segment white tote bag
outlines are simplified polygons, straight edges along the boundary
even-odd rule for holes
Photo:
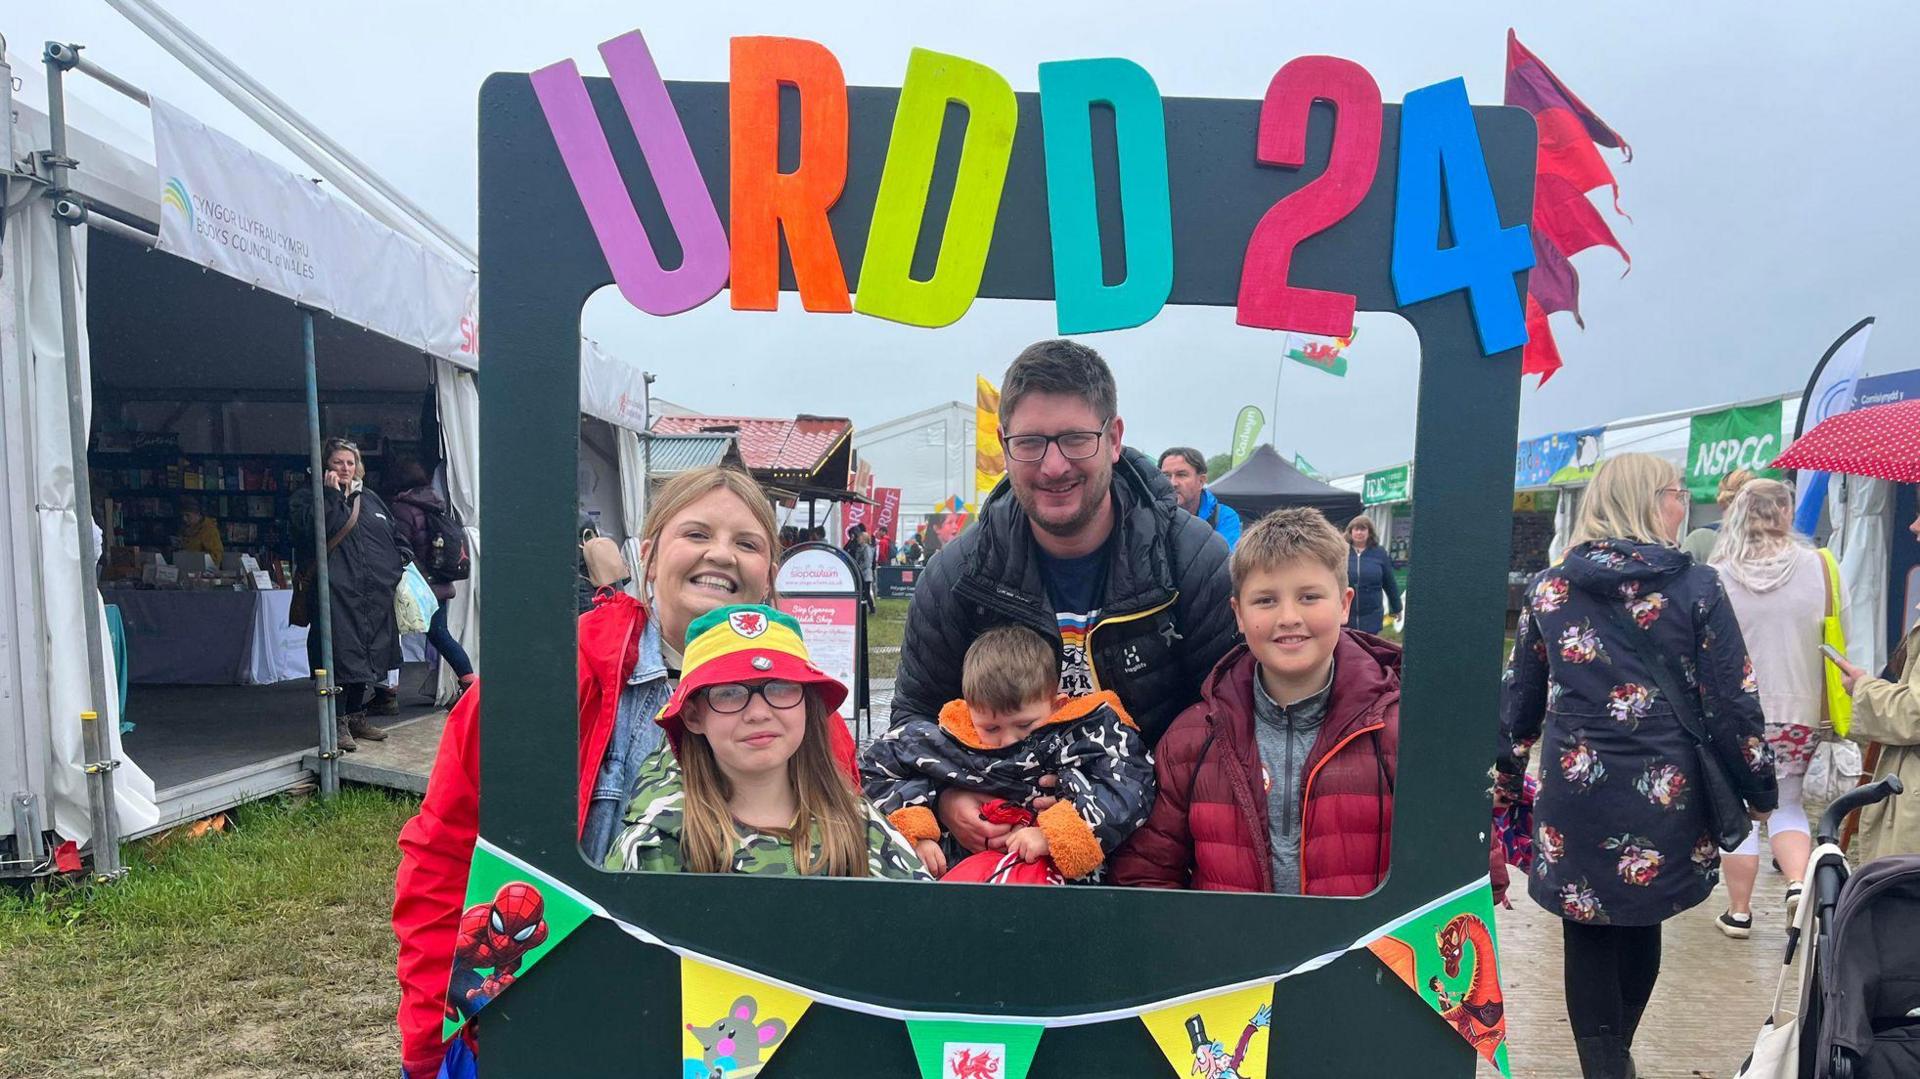
[[[1800,1024],[1816,965],[1815,898],[1810,889],[1799,905],[1795,925],[1799,942],[1793,962],[1783,962],[1771,1010],[1756,1039],[1752,1054],[1735,1073],[1735,1079],[1799,1079],[1798,1060],[1803,1032]],[[1810,882],[1814,879],[1814,869],[1827,859],[1838,860],[1844,866],[1844,856],[1837,846],[1827,844],[1815,849],[1810,857],[1806,879]],[[1785,1016],[1781,1015],[1781,1002],[1788,975],[1797,972],[1799,989],[1796,1012]]]

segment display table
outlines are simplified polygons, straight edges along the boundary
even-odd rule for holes
[[[103,591],[104,601],[119,606],[125,626],[131,681],[136,684],[267,684],[308,677],[307,629],[287,625],[292,591],[182,591],[111,589]]]

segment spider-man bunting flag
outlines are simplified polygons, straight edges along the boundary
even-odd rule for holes
[[[1597,244],[1611,247],[1630,263],[1630,258],[1585,194],[1600,187],[1611,187],[1615,212],[1620,212],[1618,184],[1595,145],[1620,149],[1628,162],[1632,158],[1630,145],[1563,83],[1509,29],[1504,104],[1524,108],[1535,117],[1538,130],[1537,172],[1532,229],[1536,260],[1529,284],[1528,323],[1529,339],[1523,355],[1523,374],[1539,374],[1542,386],[1562,364],[1546,315],[1558,311],[1570,312],[1583,328],[1578,311],[1578,278],[1567,257]]]
[[[469,874],[467,905],[459,924],[443,1023],[443,1037],[452,1037],[468,1020],[527,973],[545,954],[597,912],[565,885],[496,856],[486,845],[477,846]]]

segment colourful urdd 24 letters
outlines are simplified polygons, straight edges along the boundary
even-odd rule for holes
[[[1152,319],[1164,305],[1171,290],[1174,270],[1164,111],[1155,81],[1141,66],[1127,59],[1108,58],[1042,63],[1038,70],[1058,330],[1064,335],[1138,326]],[[1126,272],[1124,281],[1110,286],[1104,283],[1096,206],[1090,110],[1095,103],[1110,105],[1114,113]]]
[[[802,305],[807,311],[841,313],[851,311],[848,289],[827,214],[843,193],[848,165],[848,104],[844,74],[833,54],[817,42],[777,37],[735,37],[731,43],[730,129],[731,306],[739,310],[775,310],[778,304],[780,235],[784,230]],[[794,85],[799,95],[801,141],[797,168],[785,174],[778,170],[780,85]]]
[[[729,267],[728,242],[715,206],[695,162],[688,139],[641,33],[634,31],[603,43],[600,50],[684,252],[680,267],[664,271],[629,196],[576,65],[569,59],[534,72],[530,78],[564,163],[622,295],[638,309],[663,317],[696,308],[717,294],[725,284]]]
[[[1016,97],[1006,80],[988,67],[965,59],[917,48],[912,51],[897,107],[858,284],[854,310],[878,318],[927,327],[947,326],[964,315],[977,294],[986,261],[1017,124]],[[927,282],[911,279],[912,259],[928,197],[945,107],[950,102],[963,104],[970,115],[935,272]]]
[[[1534,258],[1529,229],[1524,225],[1502,229],[1464,80],[1456,78],[1411,92],[1403,100],[1391,271],[1397,302],[1403,306],[1466,288],[1483,353],[1490,355],[1523,346],[1528,339],[1520,293],[1512,274],[1532,267]],[[1454,243],[1449,249],[1438,249],[1442,171],[1445,175],[1446,209]]]

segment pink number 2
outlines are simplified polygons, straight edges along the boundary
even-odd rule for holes
[[[1297,169],[1305,164],[1308,118],[1314,101],[1328,101],[1336,110],[1331,152],[1323,173],[1270,207],[1253,231],[1246,249],[1238,298],[1237,321],[1240,325],[1342,337],[1351,334],[1357,298],[1351,294],[1291,286],[1287,281],[1293,250],[1299,242],[1334,225],[1356,209],[1372,186],[1377,166],[1382,129],[1381,94],[1369,72],[1352,61],[1330,56],[1305,56],[1290,61],[1275,74],[1264,97],[1256,153],[1262,163]]]

